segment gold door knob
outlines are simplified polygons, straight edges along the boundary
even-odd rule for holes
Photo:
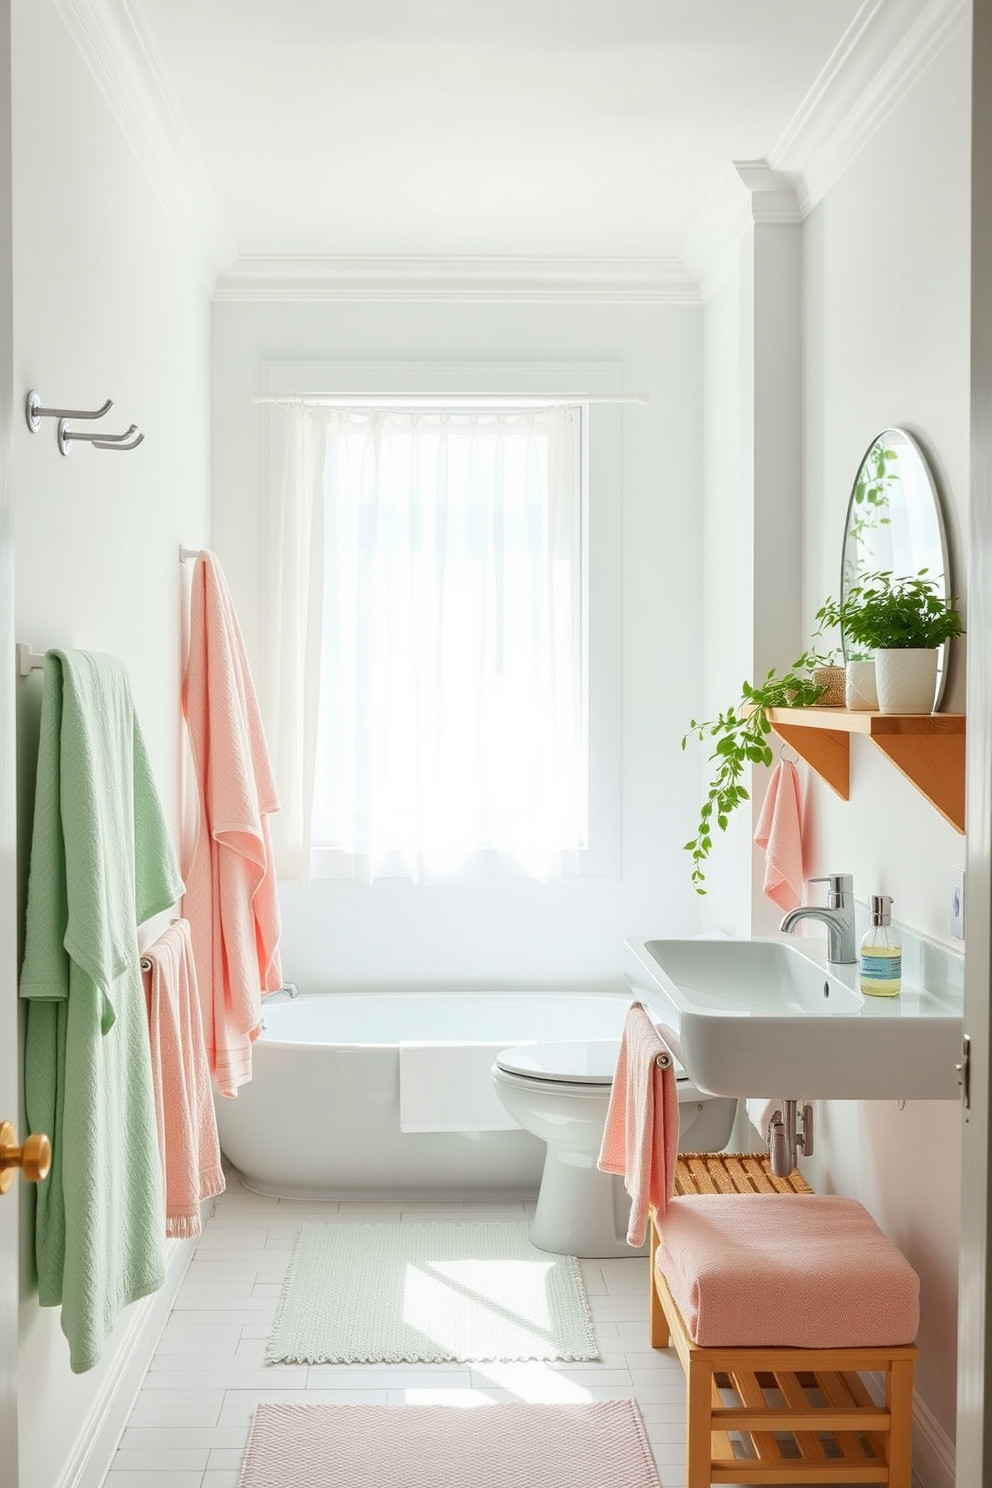
[[[6,1193],[13,1183],[16,1171],[19,1167],[27,1181],[36,1182],[44,1180],[50,1171],[52,1153],[50,1140],[47,1135],[40,1133],[30,1135],[21,1147],[17,1146],[16,1131],[11,1122],[0,1123],[0,1194]]]

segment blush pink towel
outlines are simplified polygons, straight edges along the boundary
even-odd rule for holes
[[[656,1261],[693,1340],[701,1346],[836,1348],[901,1345],[913,1342],[919,1323],[919,1279],[907,1260],[884,1235],[860,1202],[839,1196],[807,1194],[707,1194],[676,1197],[657,1226],[659,1240]]]
[[[649,1207],[664,1215],[673,1191],[679,1139],[679,1117],[675,1070],[667,1048],[641,1003],[632,1003],[626,1016],[598,1162],[600,1170],[621,1175],[632,1201],[627,1236],[628,1244],[639,1247],[645,1240]],[[668,1068],[658,1068],[658,1055],[669,1055]]]
[[[279,807],[256,698],[240,630],[224,577],[213,554],[201,551],[195,563],[192,584],[189,649],[183,687],[183,700],[198,788],[198,821],[192,856],[184,877],[188,889],[181,908],[190,925],[209,1064],[220,1094],[230,1096],[251,1077],[251,1044],[260,1032],[261,993],[276,990],[283,984],[278,948],[280,925],[268,816]]]
[[[165,1236],[185,1238],[201,1234],[200,1202],[224,1192],[225,1186],[188,923],[180,918],[142,957],[159,1147],[163,1168],[166,1208]]]
[[[755,844],[765,852],[766,862],[763,892],[786,912],[802,904],[804,882],[800,782],[796,766],[790,761],[779,760],[771,776],[754,838]]]

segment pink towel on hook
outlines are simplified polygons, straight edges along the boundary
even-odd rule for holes
[[[796,766],[790,761],[779,760],[771,776],[754,838],[755,844],[765,852],[766,858],[763,892],[785,912],[802,905],[804,879],[800,782]]]
[[[166,1201],[165,1236],[187,1238],[201,1234],[201,1201],[224,1192],[225,1186],[188,922],[179,918],[144,954],[142,961],[146,1002],[159,1149],[162,1162]]]
[[[268,816],[279,807],[256,698],[240,630],[224,577],[213,553],[199,553],[192,580],[189,649],[183,687],[183,700],[198,788],[197,835],[187,873],[183,913],[190,923],[208,1059],[220,1094],[230,1096],[251,1077],[251,1045],[260,1031],[261,993],[277,990],[283,982],[278,948],[280,922]]]
[[[627,1236],[629,1245],[642,1246],[646,1233],[649,1208],[653,1206],[660,1216],[665,1213],[674,1188],[679,1136],[679,1109],[674,1067],[670,1053],[642,1004],[633,1001],[626,1016],[597,1166],[603,1171],[621,1175],[632,1201]],[[658,1066],[658,1055],[670,1056],[665,1069]]]

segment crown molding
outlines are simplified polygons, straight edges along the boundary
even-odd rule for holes
[[[235,247],[199,155],[193,147],[143,21],[130,0],[55,0],[55,5],[155,193],[183,240],[191,245],[209,287],[235,256]]]
[[[699,285],[701,299],[706,300],[735,264],[738,244],[748,228],[760,224],[798,225],[801,219],[795,189],[789,178],[772,169],[766,161],[734,161],[725,171],[685,244],[681,260]]]
[[[947,43],[970,18],[971,0],[866,0],[766,161],[731,163],[686,240],[681,257],[705,301],[732,268],[741,234],[754,222],[802,222],[847,169]],[[768,180],[762,185],[761,172],[768,172]]]
[[[217,280],[213,298],[218,301],[292,302],[297,301],[402,301],[439,302],[480,301],[699,304],[699,290],[679,260],[672,258],[386,256],[242,255]]]
[[[877,130],[895,110],[955,34],[970,21],[973,0],[868,0],[767,159],[773,168],[789,175],[794,180],[802,218],[807,216],[863,150]]]

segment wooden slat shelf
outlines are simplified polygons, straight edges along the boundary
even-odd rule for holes
[[[964,833],[965,793],[965,716],[961,714],[885,714],[832,707],[772,708],[766,713],[775,733],[782,739],[845,800],[849,799],[850,735],[866,735],[958,831]]]

